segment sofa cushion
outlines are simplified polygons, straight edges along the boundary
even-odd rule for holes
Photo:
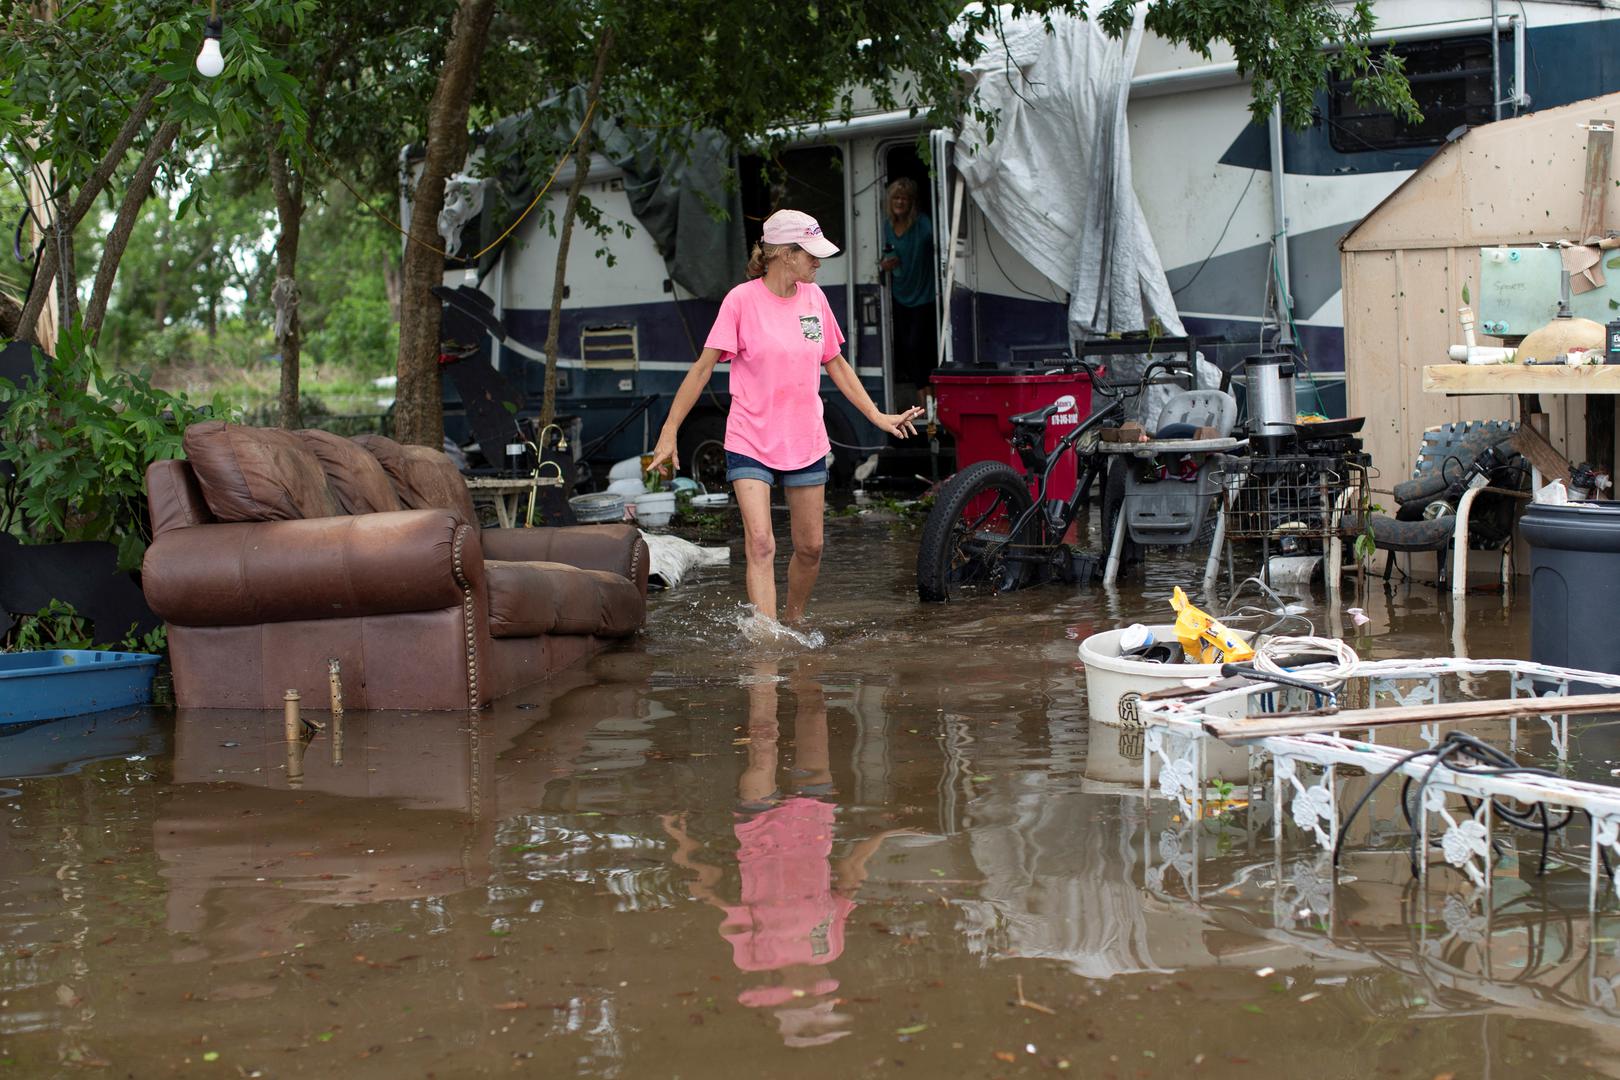
[[[349,439],[326,431],[306,429],[295,433],[318,461],[328,482],[343,510],[349,514],[396,511],[407,509],[396,493],[388,475],[376,457]]]
[[[488,592],[490,633],[495,638],[529,637],[548,634],[620,637],[632,635],[645,621],[645,599],[632,581],[609,571],[586,570],[558,563],[486,560],[484,565]]]
[[[308,519],[335,516],[343,513],[316,458],[293,433],[279,429],[250,427],[215,420],[196,423],[185,429],[183,447],[212,516],[223,522],[243,522]]]
[[[388,475],[399,498],[409,509],[446,509],[459,512],[468,523],[477,524],[478,517],[464,479],[447,455],[431,448],[404,445],[381,435],[366,434],[353,437],[352,441],[373,455]]]

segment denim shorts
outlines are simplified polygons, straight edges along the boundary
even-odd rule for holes
[[[726,450],[726,480],[731,483],[741,479],[757,480],[772,485],[779,484],[784,487],[825,486],[829,478],[824,458],[798,469],[790,470],[775,469],[749,456]]]

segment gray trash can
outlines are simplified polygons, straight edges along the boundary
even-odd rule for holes
[[[1529,548],[1531,572],[1531,658],[1538,663],[1620,674],[1620,502],[1570,505],[1532,504],[1522,515],[1518,526]]]

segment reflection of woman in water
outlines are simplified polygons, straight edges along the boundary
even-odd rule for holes
[[[859,841],[843,858],[832,858],[835,805],[817,798],[831,793],[826,711],[821,686],[812,679],[796,680],[798,707],[795,724],[795,794],[784,798],[775,785],[778,762],[777,686],[774,671],[764,665],[749,688],[750,710],[748,761],[738,783],[739,803],[734,827],[741,883],[739,904],[728,903],[715,892],[722,869],[692,859],[698,847],[676,815],[665,815],[664,828],[677,843],[673,862],[696,873],[690,892],[725,912],[719,933],[731,944],[733,964],[744,972],[778,972],[777,980],[743,990],[737,1000],[748,1007],[774,1008],[784,1040],[790,1046],[820,1045],[848,1034],[830,996],[840,985],[824,968],[843,953],[847,919],[856,906],[855,895],[867,876],[866,864],[892,830]]]
[[[926,405],[929,378],[934,368],[936,355],[934,250],[931,219],[917,208],[918,186],[911,178],[900,178],[888,185],[883,233],[883,257],[879,266],[889,274],[895,380],[912,384],[916,389],[918,403]]]

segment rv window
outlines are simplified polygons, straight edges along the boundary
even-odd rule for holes
[[[1494,119],[1490,40],[1488,36],[1424,42],[1392,47],[1388,52],[1403,60],[1411,88],[1423,121],[1409,125],[1389,112],[1357,102],[1346,79],[1329,83],[1329,135],[1331,147],[1342,154],[1439,145],[1456,127],[1486,123]]]
[[[836,146],[818,146],[787,150],[768,160],[756,155],[743,156],[738,163],[746,242],[750,248],[760,237],[764,219],[777,209],[794,209],[806,212],[817,220],[826,236],[841,247],[847,246],[842,152]]]

